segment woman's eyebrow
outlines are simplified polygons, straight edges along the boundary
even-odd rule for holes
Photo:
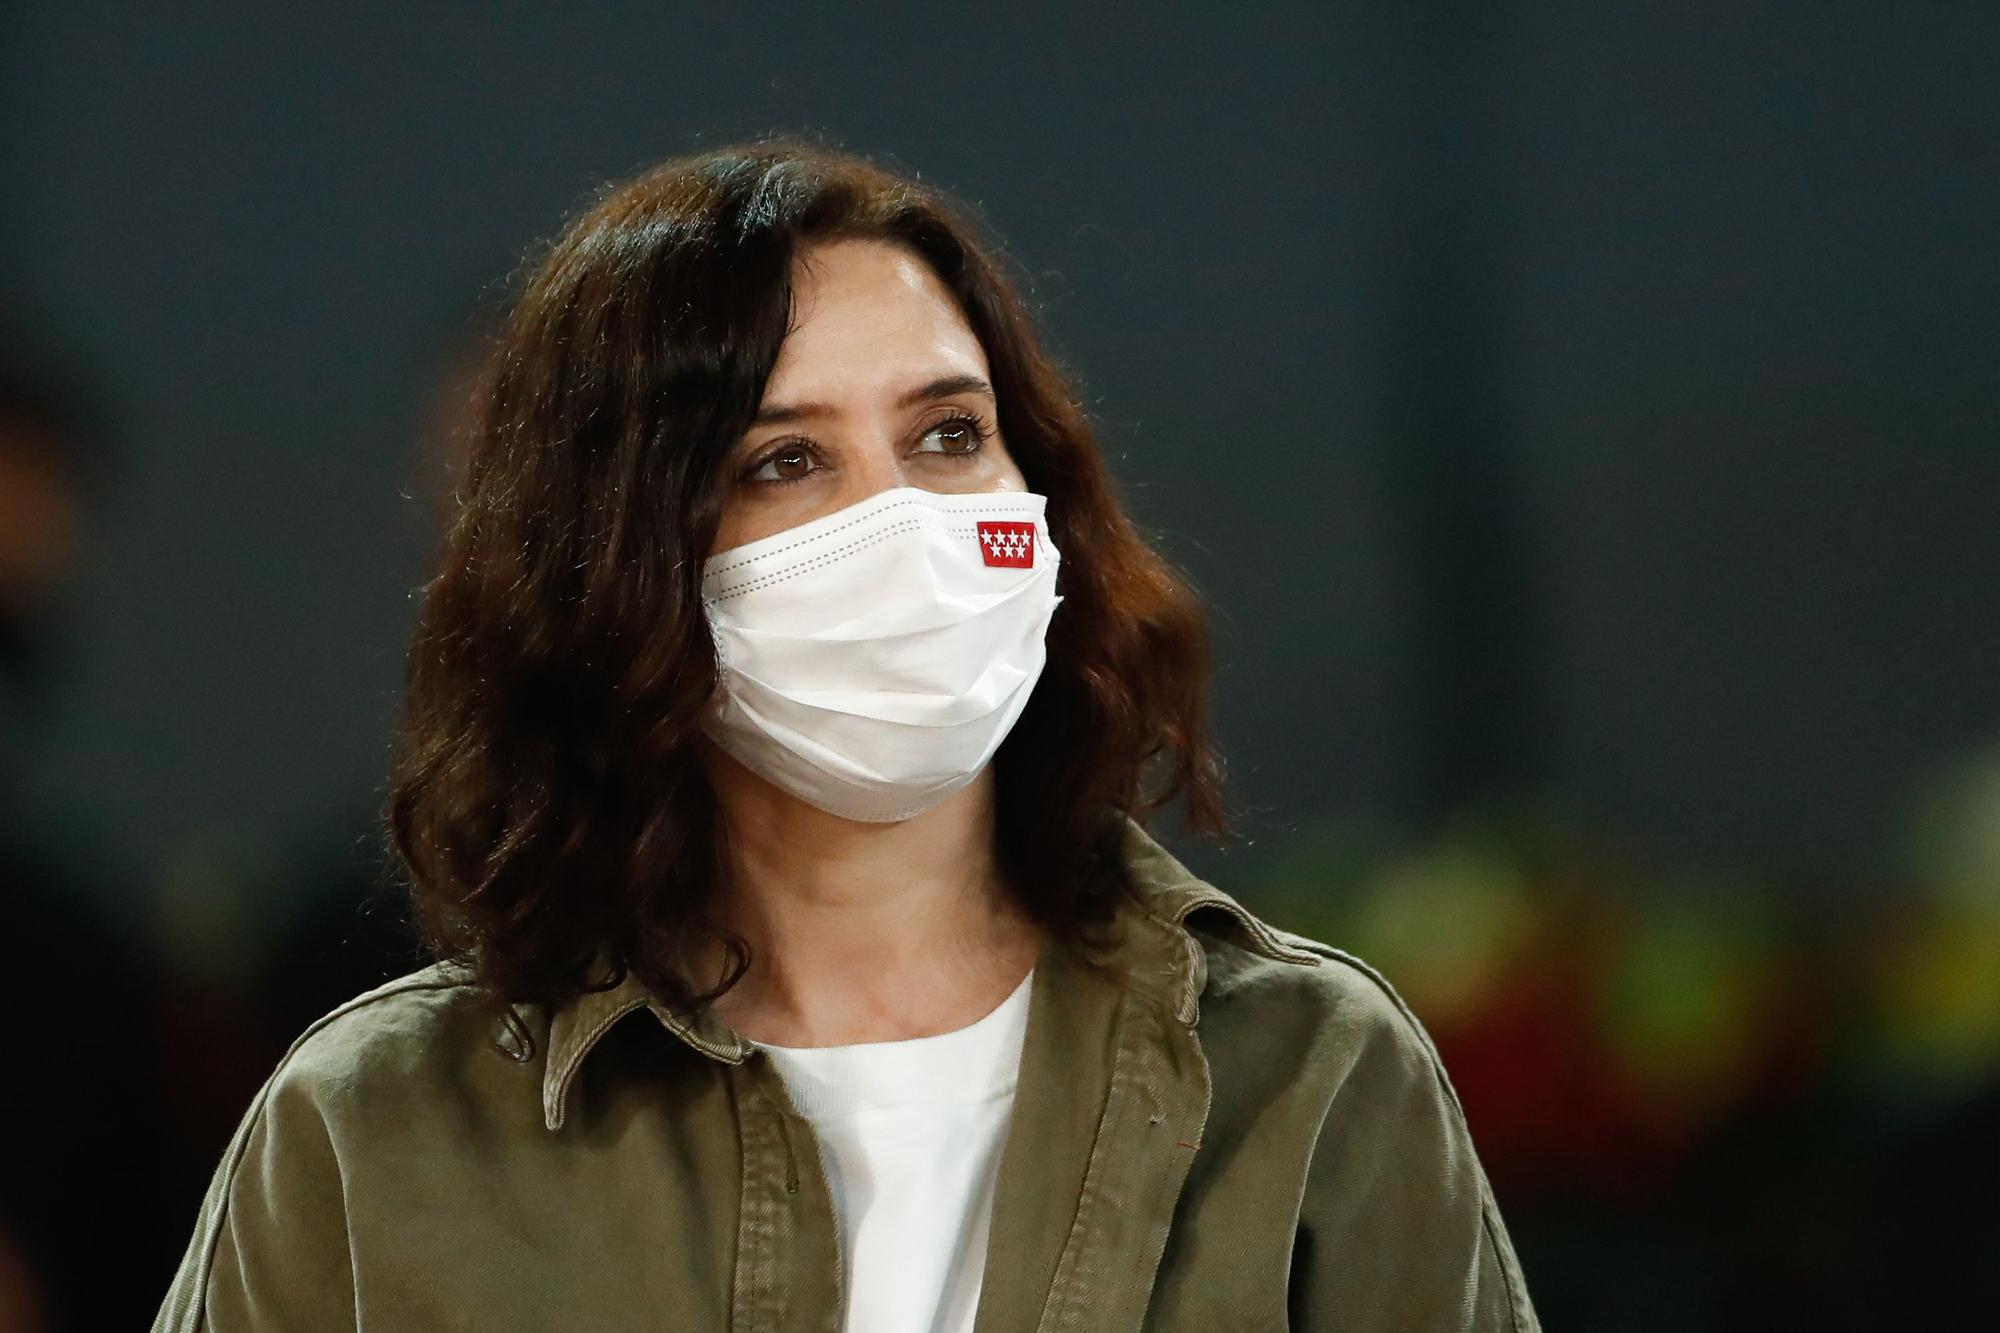
[[[979,393],[992,397],[994,392],[988,380],[976,375],[962,373],[941,376],[904,393],[897,401],[898,408],[905,408],[926,400],[964,393]],[[751,423],[753,427],[804,420],[808,418],[834,415],[835,409],[828,404],[816,402],[802,402],[793,404],[770,404],[759,409]]]

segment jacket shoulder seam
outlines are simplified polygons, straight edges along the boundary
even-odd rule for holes
[[[293,1039],[257,1093],[226,1150],[215,1192],[215,1207],[206,1219],[196,1271],[186,1313],[193,1320],[182,1324],[183,1333],[199,1333],[207,1325],[206,1304],[221,1233],[236,1178],[251,1137],[262,1122],[271,1091],[302,1046],[317,1033],[349,1013],[405,993],[457,989],[469,984],[462,978],[437,975],[435,966],[391,981],[345,1001],[311,1023]]]
[[[1322,960],[1343,965],[1349,971],[1360,974],[1374,989],[1387,999],[1404,1026],[1416,1037],[1434,1076],[1444,1088],[1455,1111],[1463,1118],[1464,1110],[1430,1034],[1411,1006],[1381,971],[1357,955],[1323,941],[1274,926],[1267,926],[1268,930],[1286,946],[1310,956],[1316,964]]]
[[[1171,923],[1191,933],[1196,928],[1191,922],[1201,911],[1212,909],[1220,912],[1241,926],[1246,946],[1260,957],[1296,966],[1313,967],[1320,961],[1311,951],[1300,946],[1307,941],[1271,925],[1231,896],[1218,890],[1212,890],[1182,904],[1169,919]]]
[[[1358,956],[1334,946],[1286,931],[1277,931],[1290,942],[1328,960],[1341,963],[1365,977],[1389,1000],[1406,1025],[1418,1039],[1434,1074],[1444,1089],[1458,1115],[1464,1119],[1464,1109],[1434,1042],[1425,1026],[1408,1003],[1381,971]]]
[[[1420,1041],[1434,1078],[1446,1093],[1455,1114],[1470,1136],[1464,1109],[1435,1044],[1415,1012],[1380,970],[1353,954],[1326,943],[1286,931],[1276,931],[1291,943],[1329,960],[1339,962],[1366,977],[1391,1003]],[[1509,1328],[1514,1333],[1540,1327],[1531,1316],[1525,1325],[1521,1320],[1528,1307],[1511,1246],[1500,1238],[1505,1224],[1498,1222],[1498,1208],[1483,1166],[1474,1155],[1474,1168],[1477,1173],[1482,1234],[1494,1250],[1508,1306]]]

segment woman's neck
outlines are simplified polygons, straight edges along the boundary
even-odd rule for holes
[[[709,752],[709,769],[727,832],[733,869],[723,917],[753,950],[750,971],[715,1004],[718,1016],[746,1038],[778,1045],[821,1046],[906,1039],[957,1030],[990,1013],[1018,985],[1038,955],[1042,933],[1018,908],[999,871],[995,854],[992,770],[918,817],[886,825],[849,821],[801,803],[718,751]],[[703,984],[720,977],[719,951]]]

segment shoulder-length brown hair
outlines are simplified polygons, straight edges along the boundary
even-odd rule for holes
[[[722,463],[751,424],[791,318],[791,257],[805,242],[862,236],[903,244],[925,259],[955,296],[988,357],[1002,433],[1030,489],[1048,497],[1047,520],[1063,561],[1044,674],[994,761],[1000,867],[1034,919],[1091,958],[1130,887],[1118,854],[1124,820],[1184,797],[1186,829],[1219,836],[1227,829],[1204,713],[1209,651],[1197,602],[1121,513],[1076,395],[961,207],[937,191],[854,156],[785,136],[672,159],[609,191],[559,235],[531,275],[499,334],[473,404],[464,470],[437,575],[428,582],[408,664],[403,742],[389,782],[389,839],[408,870],[425,944],[442,960],[469,966],[497,1004],[556,1003],[635,974],[667,1003],[689,1010],[719,997],[749,967],[748,943],[719,923],[729,865],[714,796],[691,744],[719,671],[698,588],[730,477]],[[722,941],[733,969],[712,991],[695,992],[679,965],[703,937]],[[588,975],[601,957],[611,961],[609,978]]]

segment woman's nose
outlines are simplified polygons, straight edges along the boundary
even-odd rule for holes
[[[897,448],[892,442],[873,445],[859,452],[861,456],[849,470],[850,493],[846,498],[851,501],[864,499],[885,490],[917,484],[914,470],[907,468]]]

